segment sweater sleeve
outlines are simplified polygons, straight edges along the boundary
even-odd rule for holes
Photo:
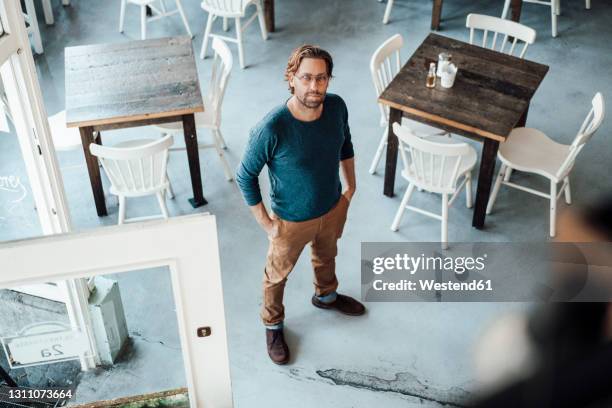
[[[342,118],[343,122],[344,142],[341,149],[340,159],[341,161],[355,157],[354,156],[354,152],[353,145],[351,139],[351,134],[348,122],[348,110],[343,100],[342,103],[343,113]]]
[[[246,202],[250,206],[257,205],[262,199],[258,177],[264,166],[271,160],[275,144],[276,138],[273,132],[268,127],[256,128],[251,131],[246,149],[236,174],[236,181],[241,191]]]

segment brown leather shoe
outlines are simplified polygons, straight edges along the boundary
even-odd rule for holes
[[[331,303],[326,303],[322,302],[315,296],[312,297],[312,304],[318,308],[327,309],[334,309],[344,314],[352,316],[357,316],[365,314],[365,306],[358,301],[351,297],[339,294],[338,293],[336,300]]]
[[[276,364],[281,365],[286,364],[289,360],[290,355],[289,353],[289,349],[284,339],[283,329],[272,330],[270,329],[266,329],[266,337],[267,347],[268,353],[272,361]]]

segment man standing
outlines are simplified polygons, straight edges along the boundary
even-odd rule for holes
[[[285,364],[289,359],[289,350],[283,336],[284,307],[283,296],[286,281],[305,246],[311,242],[311,259],[314,272],[315,293],[311,300],[314,306],[325,309],[333,309],[348,315],[362,315],[366,308],[355,299],[335,292],[338,286],[335,271],[335,257],[337,253],[337,240],[341,236],[350,202],[355,191],[354,154],[348,122],[348,113],[345,103],[339,96],[326,93],[332,75],[333,63],[331,55],[317,46],[305,45],[295,49],[289,59],[285,74],[292,95],[287,102],[274,109],[252,129],[246,151],[238,170],[236,180],[257,221],[267,234],[270,241],[263,281],[263,304],[261,315],[265,326],[268,354],[274,363]],[[267,164],[271,188],[272,215],[268,213],[262,202],[258,176]],[[346,188],[343,192],[339,173],[341,167]]]

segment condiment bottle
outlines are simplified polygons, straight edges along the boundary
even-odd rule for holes
[[[436,83],[436,63],[432,62],[429,67],[429,71],[426,80],[426,86],[429,88],[434,88]]]

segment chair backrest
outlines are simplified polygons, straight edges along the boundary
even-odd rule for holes
[[[400,50],[403,46],[403,38],[400,34],[396,34],[388,39],[382,44],[378,48],[371,57],[370,65],[370,69],[377,97],[381,94],[395,76],[399,71],[401,67]],[[389,112],[388,107],[379,104],[381,115],[381,124],[387,123]]]
[[[454,193],[459,175],[459,171],[463,157],[469,153],[470,147],[465,143],[459,143],[447,144],[434,142],[415,136],[409,128],[396,122],[393,125],[393,129],[399,140],[399,151],[407,178],[418,187],[432,192],[443,193]]]
[[[202,0],[202,7],[209,12],[220,16],[229,15],[242,14],[244,7],[248,0]]]
[[[514,55],[515,50],[521,47],[517,47],[519,40],[524,43],[521,50],[519,52],[518,57],[523,59],[529,45],[534,43],[536,36],[536,31],[531,28],[513,21],[485,15],[475,14],[468,14],[466,22],[466,27],[470,29],[470,44],[474,44],[475,38],[475,30],[483,30],[483,34],[481,46],[487,48],[511,55]],[[488,43],[488,37],[489,32],[493,33],[491,41]],[[497,41],[499,35],[503,37],[499,45]],[[513,37],[512,41],[508,40]]]
[[[565,178],[573,166],[576,158],[584,146],[591,138],[601,125],[605,116],[605,105],[603,95],[599,92],[597,92],[592,100],[592,107],[586,117],[581,126],[570,147],[568,156],[560,168],[557,174],[558,179]]]
[[[220,124],[221,116],[221,106],[233,64],[233,59],[231,51],[225,42],[217,37],[213,37],[212,46],[215,52],[211,73],[211,77],[209,83],[207,99],[211,106],[205,108],[210,109],[214,112],[216,126]]]
[[[91,153],[99,158],[113,186],[118,192],[126,194],[138,194],[158,191],[165,187],[167,177],[166,172],[168,151],[173,142],[172,134],[147,144],[131,147],[108,147],[92,143],[90,147]]]

